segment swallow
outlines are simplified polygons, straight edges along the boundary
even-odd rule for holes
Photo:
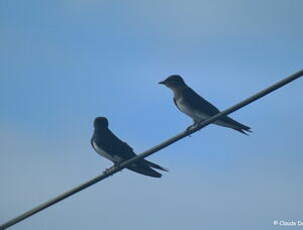
[[[163,81],[158,83],[164,85],[173,91],[174,97],[173,99],[176,106],[180,111],[191,117],[194,123],[188,129],[194,128],[201,122],[208,119],[213,116],[220,112],[218,108],[217,108],[198,94],[192,89],[187,85],[180,75],[172,75]],[[247,132],[252,132],[250,127],[249,127],[234,120],[228,116],[224,116],[214,122],[216,124],[224,127],[231,128],[244,134],[248,135]]]
[[[108,121],[105,117],[97,117],[94,121],[94,131],[93,135],[91,139],[91,144],[94,150],[100,155],[106,158],[114,163],[114,165],[117,165],[124,161],[132,158],[138,156],[134,152],[132,148],[125,142],[121,140],[115,135],[113,133],[108,127],[109,126]],[[125,167],[133,171],[144,175],[158,178],[162,176],[161,174],[154,169],[165,171],[169,171],[168,170],[154,163],[144,159],[141,159]]]

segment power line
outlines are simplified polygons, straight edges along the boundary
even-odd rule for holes
[[[201,129],[217,120],[223,116],[227,115],[257,100],[274,91],[295,80],[303,76],[303,69],[293,74],[269,87],[261,91],[237,104],[202,122],[196,127],[190,130],[187,130],[159,144],[129,160],[125,161],[118,165],[113,166],[105,171],[100,175],[70,190],[28,211],[17,217],[12,219],[0,226],[0,230],[3,230],[17,223],[22,221],[35,214],[45,209],[86,188],[110,176],[123,169],[128,165],[138,160],[146,157],[162,149],[195,132]]]

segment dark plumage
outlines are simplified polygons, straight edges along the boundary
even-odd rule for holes
[[[220,112],[216,107],[202,97],[189,87],[188,87],[180,75],[171,75],[165,80],[158,83],[165,85],[173,91],[174,95],[174,102],[178,109],[192,118],[194,122],[193,126],[197,125],[198,123],[211,117]],[[215,124],[226,127],[231,128],[240,132],[247,135],[247,132],[251,132],[250,127],[249,127],[234,120],[228,116],[225,116],[214,122]]]
[[[124,142],[114,135],[108,127],[108,120],[104,117],[97,117],[94,121],[94,133],[91,139],[92,146],[97,153],[113,162],[114,164],[118,164],[124,161],[134,157],[136,155],[131,147],[125,142]],[[161,177],[162,175],[158,172],[151,168],[159,169],[160,170],[167,171],[166,169],[156,164],[151,162],[144,159],[142,159],[128,166],[127,168],[138,173],[153,177]]]

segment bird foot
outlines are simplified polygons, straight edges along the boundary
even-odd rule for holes
[[[112,168],[108,168],[104,170],[103,173],[108,174],[110,173],[111,169]]]
[[[186,131],[190,131],[197,127],[197,125],[199,124],[195,123],[194,124],[189,126],[189,127],[186,128]]]
[[[116,162],[118,163],[114,163],[114,167],[119,167],[122,162]]]
[[[190,125],[190,126],[186,128],[186,132],[187,132],[191,131],[194,127],[194,125]],[[188,137],[191,137],[191,135],[188,135]]]
[[[187,132],[191,131],[197,127],[198,127],[199,123],[193,123],[195,124],[191,125],[190,126],[186,128],[186,132]],[[188,136],[191,137],[191,135]],[[200,131],[199,129],[198,131]]]
[[[113,163],[115,164],[111,167],[104,170],[103,173],[110,174],[114,167],[119,167],[120,163]]]

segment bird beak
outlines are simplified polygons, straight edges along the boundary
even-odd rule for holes
[[[165,85],[165,81],[162,81],[158,82],[158,84],[162,84]]]

